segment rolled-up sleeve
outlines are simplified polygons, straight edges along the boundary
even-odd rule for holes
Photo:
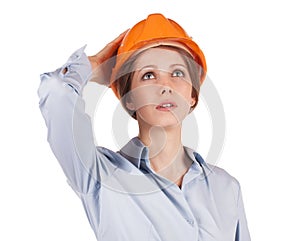
[[[90,76],[92,71],[90,63],[84,51],[85,45],[72,54],[66,63],[60,68],[53,72],[45,73],[41,75],[41,82],[38,90],[38,94],[40,99],[39,106],[48,129],[48,141],[52,150],[59,162],[73,189],[77,192],[85,194],[90,193],[99,188],[100,184],[100,178],[97,168],[97,157],[96,150],[90,117],[85,112],[84,102],[81,96],[82,91]]]

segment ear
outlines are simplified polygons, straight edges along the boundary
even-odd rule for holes
[[[196,104],[196,100],[195,97],[191,97],[190,104],[191,107],[195,105]]]

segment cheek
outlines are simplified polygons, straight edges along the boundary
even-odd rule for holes
[[[151,85],[144,85],[146,86],[142,86],[132,89],[130,92],[131,99],[136,109],[138,109],[148,105],[157,105],[157,94],[156,94],[158,90],[157,86]]]
[[[175,88],[174,91],[184,99],[189,102],[192,100],[192,86],[189,84],[183,84]]]

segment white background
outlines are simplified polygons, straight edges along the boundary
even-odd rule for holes
[[[0,108],[1,112],[0,139],[1,143],[0,170],[0,240],[6,241],[17,240],[95,240],[80,202],[69,186],[47,142],[46,128],[38,107],[37,89],[39,84],[39,74],[53,70],[62,65],[73,51],[87,43],[86,54],[91,55],[100,50],[104,45],[126,29],[153,12],[159,12],[181,24],[185,29],[199,44],[207,58],[208,72],[221,97],[226,116],[226,140],[221,157],[217,163],[240,181],[252,240],[299,240],[299,167],[300,122],[299,111],[300,96],[299,73],[300,40],[299,27],[300,18],[297,0],[275,1],[260,0],[244,1],[233,0],[205,1],[178,0],[168,1],[156,0],[98,1],[94,0],[78,1],[74,0],[28,1],[15,1],[2,1],[0,5],[0,39],[1,79]],[[102,118],[108,118],[116,102],[104,106],[101,110]],[[114,143],[108,138],[104,145],[114,149]]]

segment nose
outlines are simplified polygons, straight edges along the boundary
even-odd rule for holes
[[[162,86],[160,93],[161,95],[165,95],[172,94],[172,89],[168,86]]]
[[[172,88],[170,87],[169,78],[169,74],[167,73],[162,73],[161,71],[160,75],[160,79],[159,84],[161,85],[160,92],[161,95],[165,95],[172,94],[173,92]]]

